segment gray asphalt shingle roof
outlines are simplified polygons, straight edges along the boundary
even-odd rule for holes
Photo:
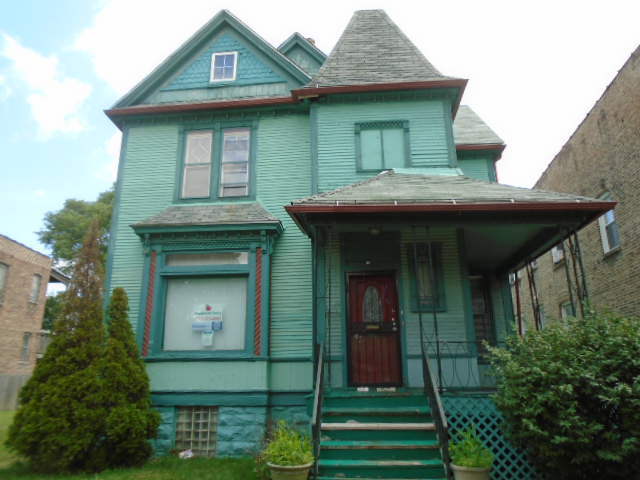
[[[549,203],[553,202],[564,203],[576,203],[599,202],[599,200],[575,195],[516,187],[494,183],[485,182],[460,175],[435,175],[399,173],[389,170],[367,180],[292,202],[293,205],[401,204],[454,204],[533,203]]]
[[[383,10],[361,10],[356,11],[333,50],[319,71],[307,85],[311,87],[322,86],[336,86],[407,82],[452,79],[441,74],[426,58],[389,17]]]
[[[504,144],[503,140],[467,105],[461,105],[458,110],[453,125],[454,140],[456,145],[475,144]]]
[[[214,205],[194,205],[172,206],[153,216],[133,225],[135,227],[178,226],[189,226],[251,224],[263,224],[268,223],[279,224],[280,220],[268,212],[258,202],[252,203],[229,203]]]

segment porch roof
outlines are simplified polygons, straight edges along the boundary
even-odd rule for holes
[[[228,230],[237,229],[269,229],[282,230],[282,225],[279,219],[271,214],[258,202],[249,203],[228,203],[212,205],[187,205],[171,206],[157,214],[131,226],[138,233],[146,233],[171,230],[198,230],[215,228]]]

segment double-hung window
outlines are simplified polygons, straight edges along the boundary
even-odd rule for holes
[[[359,171],[378,171],[395,168],[409,167],[409,140],[408,136],[409,126],[409,121],[385,121],[383,122],[375,122],[359,123],[355,125],[357,167]]]
[[[412,307],[413,311],[442,311],[446,310],[444,282],[442,264],[441,243],[424,244],[407,244],[407,255],[411,277],[411,285]]]
[[[218,199],[232,197],[247,197],[253,194],[251,187],[252,130],[249,126],[228,128],[203,130],[192,130],[185,133],[185,142],[180,192],[180,199]]]
[[[39,298],[41,288],[42,280],[42,276],[38,274],[34,274],[32,278],[32,283],[30,295],[29,300],[32,303],[37,303]]]
[[[599,218],[599,228],[603,250],[605,254],[619,249],[620,245],[620,237],[618,225],[616,219],[614,210],[610,210]],[[603,199],[609,201],[612,199],[609,193],[601,197]]]
[[[220,53],[214,53],[212,57],[210,78],[210,82],[234,81],[236,79],[237,63],[238,52],[222,52]]]

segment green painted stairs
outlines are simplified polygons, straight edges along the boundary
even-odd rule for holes
[[[355,389],[327,390],[324,394],[318,476],[316,480],[377,479],[446,479],[440,450],[427,398],[422,391],[379,391],[359,392]]]

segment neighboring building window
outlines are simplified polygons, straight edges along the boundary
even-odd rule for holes
[[[599,227],[603,250],[605,254],[617,249],[620,247],[620,237],[618,225],[616,221],[614,210],[610,210],[599,218]],[[610,196],[608,196],[604,199],[610,200]]]
[[[249,165],[250,143],[250,128],[226,129],[223,134],[223,149],[220,167],[220,188],[219,197],[226,197],[247,196],[249,188]]]
[[[29,356],[30,344],[32,333],[30,332],[25,332],[23,335],[23,341],[20,360],[24,362],[30,361],[29,360]]]
[[[565,301],[560,304],[560,317],[563,321],[569,318],[574,316],[573,306],[571,302],[572,301]]]
[[[218,133],[213,130],[198,130],[190,131],[185,134],[185,141],[182,182],[180,193],[180,199],[211,199],[227,197],[245,197],[250,195],[251,163],[251,128],[245,127],[239,128],[224,128]],[[214,179],[220,187],[216,189]],[[221,140],[221,147],[215,144]]]
[[[430,249],[428,244],[411,244],[407,245],[409,268],[411,274],[412,300],[412,305],[413,311],[444,311],[446,308],[441,253],[441,243],[432,243]],[[429,257],[429,250],[431,254]]]
[[[237,61],[237,52],[225,52],[221,53],[214,53],[212,59],[210,81],[212,82],[227,81],[232,81],[236,79]]]
[[[32,276],[32,283],[29,302],[33,303],[37,303],[39,298],[41,287],[42,277],[38,274]]]
[[[357,168],[361,171],[380,171],[396,167],[400,168],[409,166],[409,143],[408,139],[409,121],[390,121],[388,122],[379,122],[359,123],[355,125],[356,140]]]
[[[0,306],[4,301],[5,293],[6,289],[9,266],[3,263],[0,263]]]
[[[191,449],[195,456],[209,457],[215,456],[216,450],[217,428],[218,422],[218,411],[217,407],[177,407],[177,413],[175,447],[176,450],[181,451]]]
[[[165,297],[163,351],[235,351],[244,350],[246,345],[248,287],[248,252],[221,252],[205,254],[168,254],[165,262],[168,273],[164,282]]]
[[[552,259],[554,265],[561,263],[565,258],[565,254],[564,245],[563,243],[559,243],[559,244],[553,247],[551,251]]]

